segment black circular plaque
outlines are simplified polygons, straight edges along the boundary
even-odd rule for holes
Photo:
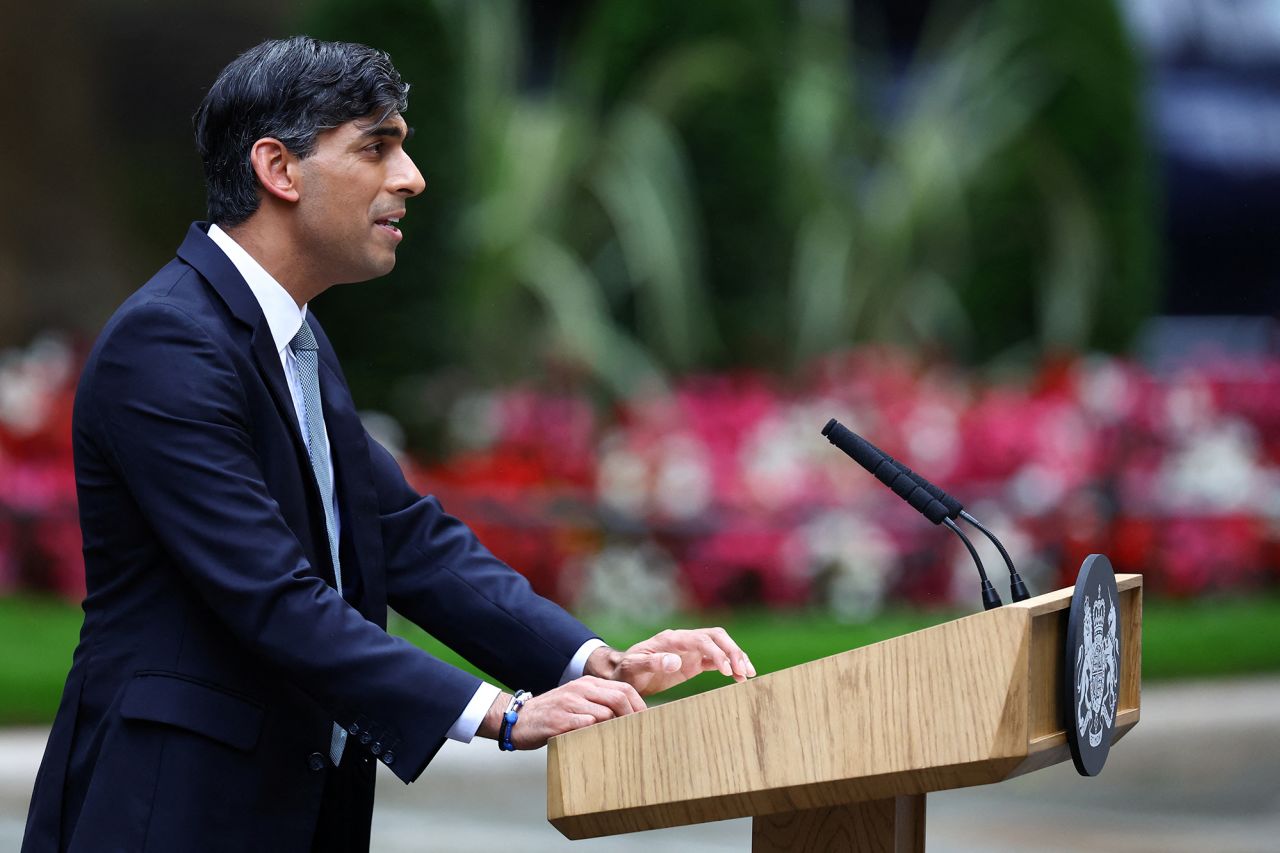
[[[1118,592],[1112,567],[1106,555],[1094,554],[1086,558],[1077,577],[1067,625],[1063,672],[1066,703],[1066,729],[1073,761],[1080,775],[1095,776],[1100,773],[1108,755],[1114,732],[1120,687],[1121,633]]]

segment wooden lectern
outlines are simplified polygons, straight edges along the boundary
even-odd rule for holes
[[[753,816],[753,851],[924,850],[926,792],[993,783],[1069,759],[1061,688],[1066,624],[1073,591],[1068,588],[653,708],[554,738],[548,748],[548,819],[565,836],[576,839]],[[1113,742],[1140,720],[1142,578],[1132,574],[1116,576],[1123,641],[1118,709]]]

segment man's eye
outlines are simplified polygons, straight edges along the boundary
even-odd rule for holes
[[[381,142],[376,142],[366,147],[365,150],[371,153],[378,154],[382,153],[382,150],[385,143]]]

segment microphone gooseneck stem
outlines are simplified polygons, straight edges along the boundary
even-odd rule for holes
[[[984,609],[988,610],[1002,606],[1002,602],[989,580],[982,562],[971,541],[950,518],[944,518],[942,523],[960,537],[976,565],[980,576],[981,588],[981,593]]]
[[[1016,570],[1010,556],[1005,548],[996,536],[966,510],[961,510],[959,516],[975,527],[987,537],[997,548],[1008,568],[1010,576],[1010,592],[1012,600],[1016,602],[1024,601],[1030,598],[1030,594],[1024,582]]]
[[[821,431],[828,441],[854,460],[934,524],[944,524],[960,537],[975,563],[980,575],[984,608],[989,610],[1002,604],[972,543],[955,522],[956,518],[962,518],[977,528],[995,544],[1009,570],[1012,601],[1019,602],[1028,599],[1030,594],[1002,543],[983,525],[962,507],[959,501],[843,425],[832,417]]]

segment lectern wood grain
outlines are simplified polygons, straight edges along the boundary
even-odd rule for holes
[[[831,851],[864,851],[868,853],[923,853],[925,830],[925,794],[855,803],[832,808],[801,811],[755,817],[752,828],[752,853],[827,853]]]
[[[1065,589],[681,700],[557,737],[548,746],[548,819],[569,838],[583,838],[737,817],[806,811],[993,782],[1067,759],[1065,713],[1055,687],[1072,590]],[[1140,702],[1141,576],[1118,575],[1125,647],[1117,737],[1138,722]]]

